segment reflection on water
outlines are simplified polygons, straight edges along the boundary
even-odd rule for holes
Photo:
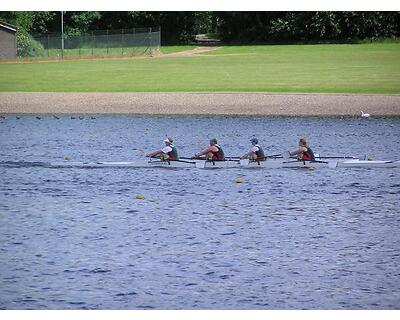
[[[0,166],[0,308],[11,309],[334,309],[398,309],[400,305],[400,219],[398,207],[400,189],[398,169],[319,169],[312,171],[291,169],[261,170],[232,169],[226,170],[179,170],[116,168],[93,169],[28,167],[14,168]],[[182,155],[190,155],[205,146],[209,138],[217,136],[227,155],[236,156],[248,150],[248,137],[255,133],[268,153],[278,153],[295,147],[299,136],[306,134],[314,150],[322,154],[370,155],[377,159],[400,159],[400,118],[367,119],[258,117],[195,117],[99,116],[95,119],[78,119],[22,116],[21,119],[9,118],[0,121],[0,161],[60,161],[66,156],[77,161],[125,161],[142,158],[141,148],[147,151],[160,147],[164,135],[173,136]],[[145,199],[135,199],[135,194],[142,194]],[[239,177],[245,182],[240,184],[234,182]]]

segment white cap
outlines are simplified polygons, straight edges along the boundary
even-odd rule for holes
[[[171,140],[173,139],[167,138],[163,140],[163,142],[172,143],[173,141]]]

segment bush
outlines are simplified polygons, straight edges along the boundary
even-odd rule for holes
[[[17,56],[22,57],[29,57],[42,56],[44,52],[44,48],[42,44],[34,39],[31,35],[25,32],[21,31],[20,30],[17,34],[16,38],[17,42]]]

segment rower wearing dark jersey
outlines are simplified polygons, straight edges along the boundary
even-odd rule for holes
[[[240,158],[243,159],[249,159],[255,161],[262,161],[266,160],[266,158],[263,150],[258,144],[258,139],[254,137],[253,136],[250,140],[250,141],[252,145],[251,149],[245,154]]]
[[[171,138],[167,138],[164,140],[165,146],[165,147],[160,150],[157,150],[150,153],[145,156],[150,157],[158,157],[162,160],[166,161],[170,161],[179,160],[179,159],[176,147],[173,145],[173,141]]]
[[[192,158],[198,158],[204,155],[206,159],[210,161],[224,161],[225,159],[224,153],[222,149],[218,144],[217,140],[214,138],[215,139],[211,139],[209,143],[209,147],[205,149],[200,152],[195,154]]]
[[[304,138],[301,138],[299,141],[299,148],[291,152],[289,152],[290,156],[297,156],[298,160],[305,161],[315,161],[315,157],[313,152],[309,146]]]

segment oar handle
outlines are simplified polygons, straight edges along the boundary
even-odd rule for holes
[[[282,154],[275,154],[271,155],[265,155],[263,159],[272,158],[283,158]],[[236,159],[240,160],[242,158],[240,157],[235,156],[233,157],[226,157],[226,159]]]
[[[188,161],[177,159],[179,160],[169,160],[172,161],[180,162],[185,163],[193,164],[197,163],[193,161]]]
[[[204,158],[194,157],[196,158],[188,157],[180,157],[180,159],[190,160],[194,160],[199,159],[197,160],[201,160]]]
[[[350,156],[319,156],[314,158],[318,159],[359,159],[358,157]]]
[[[225,156],[225,161],[238,161],[242,158],[238,156],[230,156],[226,157]],[[272,155],[266,155],[264,158],[264,160],[270,158],[283,158],[282,154],[274,154]],[[194,158],[184,157],[180,157],[180,159],[191,160],[208,160],[205,158],[198,157]]]

